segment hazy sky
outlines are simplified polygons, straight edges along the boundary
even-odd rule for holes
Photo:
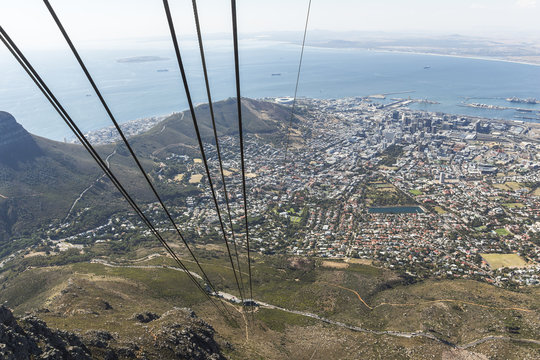
[[[540,0],[313,0],[310,29],[341,31],[407,31],[437,33],[458,33],[466,35],[512,34],[519,33],[540,37]],[[64,24],[75,41],[82,42],[93,41],[97,44],[103,44],[106,39],[155,37],[168,35],[161,0],[50,0]],[[34,47],[50,47],[60,43],[60,36],[41,0],[0,0],[0,24],[21,44]],[[244,33],[302,29],[308,0],[238,0],[239,20],[239,30]],[[198,0],[202,25],[206,33],[230,32],[230,0]],[[192,17],[191,0],[169,0],[179,33],[194,33],[194,28]]]

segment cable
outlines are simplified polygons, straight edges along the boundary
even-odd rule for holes
[[[290,118],[288,124],[287,124],[285,148],[283,160],[283,165],[284,169],[287,162],[287,157],[290,139],[290,130],[294,116],[295,106],[296,108],[297,95],[300,77],[303,60],[303,57],[307,32],[310,14],[311,4],[312,0],[309,0],[306,18],[303,37],[301,51],[298,68],[295,88],[293,101],[291,109]],[[287,220],[285,233],[286,243],[288,240],[290,223],[291,221],[288,217]]]
[[[286,156],[288,150],[290,134],[290,129],[294,116],[294,112],[296,104],[298,87],[300,78],[302,64],[306,38],[309,20],[310,14],[311,4],[312,0],[309,0],[307,13],[305,25],[304,30],[301,52],[299,63],[297,74],[295,89],[292,107],[291,110],[291,114],[287,128],[287,134],[285,150],[285,160]]]
[[[46,6],[74,55],[96,94],[126,146],[140,171],[144,177],[168,218],[173,225],[177,233],[184,244],[208,283],[216,294],[217,292],[205,272],[202,268],[197,258],[191,249],[169,211],[159,195],[156,189],[128,141],[111,111],[83,61],[66,31],[49,2],[49,0],[43,0]]]
[[[216,195],[208,165],[202,141],[190,92],[185,71],[182,60],[176,34],[169,6],[168,0],[163,0],[164,7],[172,39],[179,68],[181,73],[182,79],[194,126],[206,173],[220,224],[232,268],[237,286],[243,303],[244,305],[244,297],[239,282],[227,237],[220,211]]]
[[[36,71],[0,25],[0,38],[5,45],[40,90],[65,122],[92,157],[124,197],[162,245],[168,252],[194,283],[205,295],[222,315],[227,316],[223,311],[218,308],[216,304],[174,252],[133,200],[129,194],[121,184],[80,130]],[[230,314],[225,307],[226,313]]]
[[[245,171],[244,150],[242,119],[241,103],[240,80],[239,59],[238,32],[237,29],[237,17],[236,2],[235,0],[231,0],[232,22],[235,65],[235,74],[236,86],[237,104],[239,135],[240,148],[241,166],[242,175],[243,197],[243,202],[245,218],[246,236],[246,243],[248,259],[249,288],[250,292],[250,299],[253,303],[252,273],[251,268],[251,261],[250,252],[248,218],[247,202],[246,183]],[[252,316],[253,318],[253,311]]]
[[[199,47],[205,83],[209,107],[213,129],[214,136],[221,177],[228,216],[232,237],[237,264],[238,271],[240,278],[240,282],[243,292],[245,293],[243,280],[239,258],[232,218],[226,183],[222,161],[221,154],[215,120],[215,116],[209,82],[209,78],[208,76],[204,49],[200,25],[196,0],[192,0],[192,4],[193,8],[196,27]]]

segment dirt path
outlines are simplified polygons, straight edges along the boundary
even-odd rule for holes
[[[377,305],[373,307],[369,306],[362,298],[357,291],[339,285],[323,282],[325,284],[346,290],[351,292],[355,294],[362,303],[371,310],[383,306],[394,306],[398,307],[407,306],[416,306],[443,302],[458,303],[470,305],[489,309],[502,310],[512,310],[524,312],[536,312],[533,310],[515,307],[508,307],[492,306],[475,303],[462,300],[452,299],[443,299],[427,301],[416,303],[388,303],[384,302]]]
[[[338,285],[325,282],[321,282],[328,285],[346,290],[351,292],[355,294],[362,303],[371,310],[373,310],[373,308],[366,303],[362,298],[357,291]]]
[[[104,266],[115,268],[125,268],[148,269],[167,269],[181,272],[186,273],[183,269],[176,267],[164,265],[149,265],[145,266],[141,265],[117,265],[109,263],[103,260],[94,259],[89,262],[100,264]],[[201,276],[195,272],[189,271],[192,276],[200,280],[204,280]]]
[[[73,211],[78,202],[82,199],[86,192],[87,192],[99,182],[107,175],[105,174],[101,174],[91,185],[81,192],[77,199],[75,199],[64,220],[64,223],[66,223],[69,217]],[[110,165],[109,161],[112,156],[116,154],[116,147],[113,152],[107,156],[105,160],[108,169],[109,168],[110,170]]]
[[[246,340],[244,344],[244,345],[248,343],[249,339],[249,333],[248,322],[246,318],[245,313],[243,310],[238,309],[238,307],[234,305],[227,301],[222,301],[224,304],[232,306],[235,310],[241,314],[245,324],[245,332]]]

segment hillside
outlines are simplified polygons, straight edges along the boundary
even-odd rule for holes
[[[472,281],[428,281],[412,284],[390,271],[369,265],[317,259],[255,255],[253,273],[255,299],[262,305],[255,310],[254,321],[237,305],[226,303],[232,320],[225,320],[193,286],[182,272],[161,266],[174,264],[166,256],[154,256],[162,251],[148,242],[133,253],[114,259],[104,254],[95,259],[58,266],[38,266],[22,273],[8,271],[3,273],[0,300],[20,315],[31,310],[51,327],[74,332],[83,338],[85,334],[100,332],[113,334],[106,347],[93,350],[92,356],[102,359],[103,349],[130,349],[136,344],[139,351],[153,358],[173,359],[172,353],[163,351],[160,338],[165,330],[172,332],[171,321],[179,323],[176,328],[181,330],[193,315],[176,307],[189,307],[214,329],[216,343],[229,359],[321,359],[336,358],[343,359],[374,358],[397,359],[517,359],[536,358],[540,352],[539,337],[539,288],[533,288],[519,293]],[[227,265],[224,247],[196,246],[205,268],[221,289],[234,294],[234,281]],[[107,254],[108,244],[96,244],[94,251]],[[196,269],[188,262],[190,269]]]
[[[65,220],[78,197],[84,192],[84,196],[77,203],[72,213],[86,209],[80,218],[73,219],[66,231],[76,232],[87,230],[104,222],[115,212],[129,209],[120,195],[107,179],[101,178],[102,172],[82,146],[53,141],[29,134],[9,113],[0,112],[0,258],[37,241],[51,223],[60,224]],[[158,160],[171,152],[199,157],[200,154],[189,110],[169,117],[150,130],[131,139],[131,144],[148,172],[155,168]],[[124,145],[110,144],[95,147],[103,158],[109,157],[112,170],[138,201],[147,202],[155,200]],[[288,108],[273,103],[243,99],[243,121],[245,134],[254,133],[270,137],[283,127],[290,115]],[[215,104],[217,129],[220,135],[232,135],[238,132],[236,102],[233,98]],[[200,105],[196,109],[200,129],[204,142],[214,143],[208,105]],[[166,200],[183,200],[185,191],[182,187],[156,182]],[[19,239],[18,242],[6,244],[8,239]]]
[[[134,137],[131,141],[134,147],[144,154],[150,156],[162,156],[171,151],[199,155],[198,145],[191,115],[189,111],[172,115],[147,132]],[[269,137],[284,129],[290,117],[290,109],[274,103],[249,99],[242,99],[243,130],[245,134],[256,134]],[[214,104],[216,127],[219,136],[238,134],[237,102],[231,98]],[[215,143],[208,103],[196,107],[195,110],[198,124],[202,139],[206,143]]]

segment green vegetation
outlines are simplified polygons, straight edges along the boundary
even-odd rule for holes
[[[380,160],[380,165],[382,165],[390,167],[394,165],[398,159],[403,153],[403,147],[398,145],[390,145],[387,149],[386,148],[380,156],[381,162]]]
[[[446,214],[447,212],[447,211],[443,209],[443,208],[439,206],[435,206],[434,209],[437,213],[443,215],[441,214]]]
[[[314,325],[318,322],[314,319],[278,310],[274,310],[261,308],[257,312],[257,319],[263,322],[271,329],[275,331],[281,332],[285,331],[287,327],[294,326],[310,326]]]
[[[390,184],[381,179],[382,180],[376,180],[368,183],[365,193],[366,202],[367,206],[390,206],[405,205],[416,204],[416,201],[407,193],[400,191]]]
[[[517,208],[521,208],[525,207],[525,205],[521,203],[504,203],[503,206],[505,206],[507,208],[512,209]]]
[[[504,228],[498,228],[500,229],[495,229],[495,231],[498,235],[503,236],[508,236],[512,234],[506,229]]]

